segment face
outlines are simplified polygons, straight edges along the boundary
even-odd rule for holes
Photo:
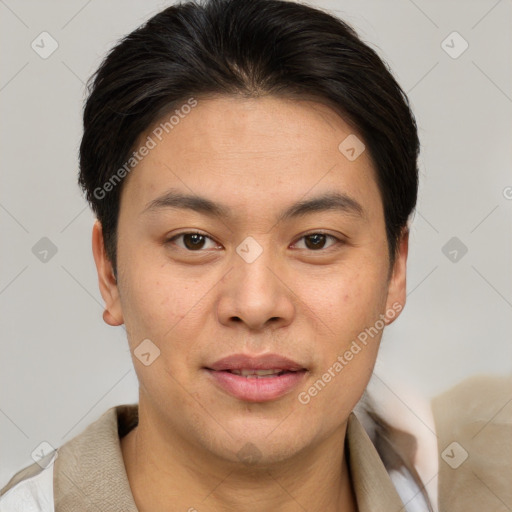
[[[125,324],[133,360],[140,384],[140,410],[169,436],[213,456],[237,462],[247,442],[263,461],[285,460],[345,429],[347,418],[366,387],[374,365],[383,327],[398,316],[405,300],[405,267],[408,238],[404,235],[391,279],[382,203],[368,151],[356,157],[340,143],[357,133],[327,106],[315,102],[269,97],[253,99],[218,97],[201,100],[166,133],[156,125],[140,137],[138,148],[151,139],[156,143],[126,179],[122,193],[118,229],[118,278],[115,282],[103,248],[100,224],[94,227],[93,246],[102,294],[106,303],[105,321],[113,325]]]

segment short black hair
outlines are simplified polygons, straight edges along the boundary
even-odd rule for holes
[[[383,204],[389,253],[390,267],[394,264],[401,235],[416,204],[418,187],[417,161],[419,146],[416,123],[406,95],[397,83],[387,65],[345,22],[322,10],[291,1],[271,0],[197,0],[169,6],[122,39],[108,54],[88,83],[88,94],[83,113],[84,132],[79,151],[80,166],[79,183],[102,226],[106,252],[116,274],[117,223],[123,181],[116,185],[131,170],[127,167],[140,136],[165,114],[191,99],[217,94],[250,97],[272,95],[316,100],[328,104],[361,135],[375,167],[377,181]]]

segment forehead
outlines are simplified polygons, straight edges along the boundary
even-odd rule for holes
[[[140,137],[136,148],[144,145],[151,138],[153,147],[132,171],[124,187],[123,196],[130,196],[130,205],[145,208],[147,204],[167,190],[177,188],[191,195],[226,197],[233,207],[247,208],[251,203],[263,207],[271,198],[300,200],[312,195],[338,192],[353,196],[367,195],[379,199],[372,162],[366,150],[355,159],[348,159],[343,141],[359,141],[358,152],[364,147],[361,138],[348,123],[326,105],[309,100],[295,100],[270,96],[251,99],[227,96],[206,98],[197,98],[197,106],[181,111],[179,105],[169,114],[162,117]]]

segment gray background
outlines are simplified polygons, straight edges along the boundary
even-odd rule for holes
[[[84,84],[114,42],[171,2],[75,0],[59,1],[0,0],[0,36],[3,50],[0,64],[1,154],[0,225],[2,243],[0,277],[1,338],[0,343],[0,486],[17,470],[33,462],[30,454],[44,440],[56,447],[75,436],[112,405],[137,401],[137,384],[123,327],[111,328],[102,322],[102,301],[98,288],[90,241],[93,218],[76,184]],[[512,0],[430,1],[424,0],[326,1],[309,2],[342,16],[388,62],[411,101],[418,123],[422,145],[420,197],[412,224],[408,273],[408,303],[399,320],[386,330],[376,372],[398,398],[414,411],[415,403],[407,403],[406,392],[427,399],[475,373],[510,374],[512,366],[511,320],[512,316],[512,176],[510,172],[512,131]],[[44,60],[30,45],[45,30],[59,43],[56,51]],[[444,49],[458,54],[464,41],[452,37],[441,43],[455,30],[470,44],[466,51],[454,59]],[[48,237],[58,250],[44,257],[42,237]],[[455,246],[443,247],[455,236]]]

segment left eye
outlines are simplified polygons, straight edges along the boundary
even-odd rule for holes
[[[334,236],[323,233],[313,233],[303,236],[298,240],[305,240],[305,245],[308,249],[317,250],[325,249],[325,244],[327,239],[330,239],[334,241],[334,244],[331,244],[331,246],[341,241]]]
[[[191,251],[195,251],[205,249],[205,245],[208,240],[212,243],[214,249],[216,247],[215,242],[209,237],[201,233],[193,232],[187,232],[175,236],[169,239],[168,242],[174,242],[179,239],[183,239],[183,245],[177,244],[181,248]],[[305,248],[315,251],[325,249],[326,240],[331,239],[333,242],[331,246],[341,241],[334,236],[323,233],[313,233],[311,234],[305,235],[299,239],[299,241],[304,240]],[[296,245],[300,242],[296,242]]]
[[[183,238],[184,247],[179,245],[179,247],[193,251],[199,249],[203,249],[206,240],[209,240],[213,242],[213,240],[209,237],[200,233],[192,232],[187,233],[183,233],[175,236],[168,240],[169,242],[173,242],[179,238]]]

